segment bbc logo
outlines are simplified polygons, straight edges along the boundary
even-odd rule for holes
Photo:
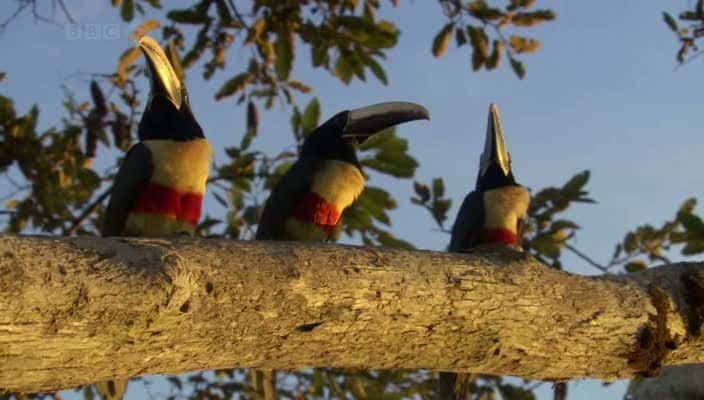
[[[69,40],[118,40],[122,37],[128,36],[122,31],[120,24],[93,24],[83,23],[75,24],[66,24],[66,38]]]

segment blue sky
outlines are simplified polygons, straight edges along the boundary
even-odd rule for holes
[[[448,194],[456,200],[450,216],[473,184],[484,137],[488,104],[493,101],[499,105],[517,180],[534,189],[561,184],[576,172],[590,168],[593,176],[588,188],[599,204],[574,207],[567,214],[582,226],[577,238],[578,247],[598,260],[607,261],[615,244],[628,230],[643,222],[659,223],[672,216],[685,197],[702,197],[704,176],[699,173],[704,144],[699,131],[704,115],[700,111],[701,60],[679,69],[675,62],[676,40],[662,22],[661,12],[668,6],[674,11],[687,7],[688,1],[622,0],[600,3],[569,0],[538,1],[538,6],[555,9],[558,20],[526,32],[542,41],[541,51],[524,59],[528,72],[525,80],[518,80],[505,64],[499,71],[472,73],[468,48],[450,49],[445,57],[435,60],[429,51],[432,38],[445,22],[435,1],[403,0],[400,8],[385,7],[383,16],[397,22],[402,32],[399,43],[384,65],[391,82],[387,87],[372,80],[345,86],[322,71],[309,68],[309,54],[300,48],[293,75],[314,87],[322,105],[324,118],[340,110],[388,100],[407,100],[422,103],[431,111],[433,121],[405,124],[398,132],[410,141],[411,151],[421,164],[417,177],[425,182],[439,175],[445,178]],[[125,26],[105,0],[66,0],[66,4],[80,24],[121,24],[119,38],[94,40],[70,38],[66,26],[34,21],[29,13],[22,14],[0,37],[3,54],[0,70],[9,74],[0,91],[14,98],[21,113],[38,102],[41,128],[57,125],[61,117],[62,83],[81,91],[86,87],[77,73],[113,70],[118,56],[130,45],[128,34],[140,21]],[[212,81],[203,82],[199,70],[190,70],[187,79],[194,111],[217,150],[217,159],[224,160],[222,148],[238,142],[244,128],[244,109],[230,100],[216,103],[212,93],[247,60],[244,54],[231,53],[227,73],[219,73]],[[412,194],[410,182],[372,176],[371,184],[388,186],[401,205],[393,214],[395,233],[422,248],[443,249],[449,238],[434,229],[430,217],[407,201]],[[263,114],[257,146],[275,152],[290,145],[289,110],[280,106]],[[622,383],[603,388],[599,382],[583,381],[573,384],[570,399],[620,399],[626,386]],[[569,256],[564,262],[568,271],[590,275],[597,271]],[[14,12],[14,2],[0,3],[0,16]],[[208,211],[216,216],[222,212],[209,202]],[[549,390],[540,389],[538,398],[549,399]]]

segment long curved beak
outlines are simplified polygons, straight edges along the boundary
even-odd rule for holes
[[[427,109],[419,104],[408,102],[385,102],[347,111],[347,121],[342,132],[342,137],[357,139],[358,143],[361,144],[374,134],[396,125],[415,120],[423,119],[430,120],[430,115]]]
[[[498,187],[516,183],[512,174],[510,156],[507,150],[498,108],[495,103],[491,103],[489,111],[488,124],[484,150],[480,158],[480,163],[479,174],[477,182],[477,188],[483,188]]]
[[[151,37],[145,35],[140,38],[138,43],[139,47],[145,56],[148,62],[151,86],[151,90],[150,99],[158,94],[162,94],[175,106],[177,110],[180,110],[184,100],[182,85],[170,62],[158,42]]]

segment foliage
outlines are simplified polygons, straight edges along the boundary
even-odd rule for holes
[[[682,64],[692,59],[700,54],[699,49],[697,44],[702,36],[704,36],[704,0],[697,0],[694,4],[690,1],[690,7],[677,15],[677,18],[673,17],[671,13],[663,12],[663,20],[670,30],[675,33],[680,44],[676,57],[677,61]]]
[[[205,80],[217,78],[222,81],[213,97],[247,107],[241,139],[225,149],[226,159],[216,161],[207,192],[226,210],[222,216],[207,215],[199,225],[199,234],[251,240],[267,192],[291,165],[304,138],[318,125],[324,112],[320,101],[308,96],[314,89],[296,78],[296,67],[301,61],[348,84],[355,78],[365,82],[369,75],[385,85],[389,80],[383,65],[389,51],[396,46],[401,31],[393,22],[378,18],[383,6],[400,7],[399,0],[251,0],[249,10],[241,10],[231,0],[192,0],[192,6],[182,9],[163,9],[166,3],[159,0],[110,0],[111,4],[125,22],[133,21],[137,15],[161,15],[136,27],[133,38],[160,28],[168,56],[181,76],[198,65]],[[66,89],[64,104],[66,115],[57,128],[37,130],[38,107],[18,111],[8,93],[0,93],[0,175],[14,186],[0,207],[6,232],[38,232],[64,235],[97,234],[110,184],[122,156],[136,139],[136,127],[145,94],[139,92],[136,82],[144,73],[137,48],[128,48],[118,58],[114,71],[90,75],[83,93],[77,95]],[[704,253],[704,221],[694,213],[695,200],[688,200],[673,219],[658,227],[643,225],[626,234],[609,263],[602,265],[578,251],[574,242],[579,226],[564,214],[574,203],[593,203],[586,190],[590,172],[584,170],[561,186],[535,191],[525,226],[524,248],[547,264],[560,269],[563,252],[570,251],[606,273],[620,266],[630,273],[646,267],[651,263],[665,260],[665,254],[678,245],[684,255]],[[498,6],[491,1],[436,0],[448,21],[428,43],[435,58],[446,54],[452,41],[471,50],[471,69],[494,70],[505,57],[516,75],[523,79],[526,69],[518,57],[539,50],[540,42],[517,32],[555,19],[554,11],[536,8],[536,0],[511,0]],[[287,373],[280,383],[283,398],[380,398],[435,397],[436,377],[426,371],[355,371],[360,380],[350,379],[349,371],[319,369]],[[369,185],[355,205],[345,213],[342,230],[346,235],[358,237],[366,245],[413,247],[392,233],[390,211],[397,207],[397,200],[383,188]],[[237,369],[170,377],[171,398],[186,396],[199,399],[229,398],[236,394],[253,399],[246,371]],[[390,130],[371,139],[362,150],[360,158],[367,174],[386,174],[399,179],[413,179],[418,163],[409,153],[407,141]],[[291,149],[268,155],[257,148],[260,114],[278,101],[291,110]],[[441,177],[428,184],[415,182],[412,202],[429,211],[433,222],[446,232],[452,202]],[[535,383],[509,384],[499,377],[477,376],[470,386],[473,399],[531,399]],[[701,0],[694,8],[679,15],[679,22],[666,13],[665,20],[683,45],[678,56],[681,63],[696,47],[704,22]],[[234,49],[249,56],[241,70],[227,59]],[[107,158],[118,156],[109,168],[99,172],[93,165],[96,157]],[[93,399],[92,388],[83,389],[84,398]],[[469,188],[461,188],[450,196],[457,199]],[[20,0],[18,5],[35,4],[30,0]],[[300,107],[297,95],[307,99]],[[7,77],[0,71],[0,83]]]

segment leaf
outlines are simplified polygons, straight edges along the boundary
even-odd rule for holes
[[[419,182],[415,181],[413,185],[414,186],[414,190],[419,197],[420,203],[424,203],[430,200],[431,196],[429,187]]]
[[[631,254],[637,250],[638,246],[639,239],[637,235],[632,232],[628,232],[624,239],[624,243],[623,247],[627,254]]]
[[[509,57],[510,64],[514,72],[519,78],[519,79],[523,79],[525,75],[525,68],[522,63],[518,60],[512,57]]]
[[[512,35],[509,40],[509,43],[512,49],[517,53],[530,53],[535,51],[539,49],[540,43],[538,40]]]
[[[647,269],[647,265],[645,261],[639,260],[635,260],[628,263],[624,266],[625,271],[629,273],[632,273],[641,271]]]
[[[140,55],[140,50],[136,47],[132,47],[124,52],[121,56],[119,60],[117,71],[118,76],[122,81],[126,81],[128,78],[128,70],[134,63]]]
[[[680,207],[677,214],[679,219],[680,215],[687,214],[691,214],[696,206],[697,202],[696,198],[690,198],[686,200],[685,201]]]
[[[443,56],[446,52],[451,39],[454,23],[448,23],[437,33],[434,39],[432,47],[432,52],[434,56],[438,58]]]
[[[289,31],[281,32],[277,35],[277,39],[274,46],[276,55],[275,68],[279,79],[284,81],[288,80],[292,68],[294,57],[294,47],[293,34],[290,30]]]
[[[571,196],[575,196],[579,194],[588,181],[590,177],[590,170],[585,170],[575,175],[562,187],[562,191],[566,193]]]
[[[136,41],[147,33],[159,27],[160,25],[159,20],[151,19],[146,21],[134,30],[130,36],[130,40]]]
[[[183,24],[195,24],[193,25],[207,24],[209,20],[207,14],[199,12],[198,10],[180,9],[182,10],[173,10],[168,12],[166,16],[169,19],[175,22]]]
[[[475,71],[479,70],[486,60],[488,56],[488,46],[489,44],[487,35],[483,29],[472,26],[468,26],[467,29],[470,38],[470,42],[473,48],[472,59],[472,66]]]
[[[704,221],[700,217],[693,214],[682,214],[678,219],[689,233],[695,234],[698,237],[704,238]]]
[[[259,120],[258,110],[255,104],[251,101],[249,101],[247,107],[247,130],[246,137],[249,137],[251,142],[252,137],[256,136],[258,130]],[[248,148],[249,142],[243,142],[243,148]]]
[[[321,111],[319,102],[317,98],[313,98],[306,107],[304,111],[302,116],[301,125],[303,132],[304,136],[307,136],[315,130],[319,123]]]
[[[517,13],[512,17],[511,21],[515,26],[520,27],[529,27],[540,24],[544,22],[550,21],[555,19],[555,14],[550,10],[537,10],[532,12],[526,13]]]
[[[500,62],[501,56],[504,50],[504,42],[500,40],[493,40],[493,50],[492,52],[486,61],[485,65],[488,70],[494,69],[498,67]]]
[[[704,252],[704,240],[689,240],[682,250],[682,254],[685,255],[692,255],[699,254],[703,252]]]
[[[663,12],[663,18],[665,22],[668,26],[673,32],[678,33],[679,29],[675,20],[669,13],[665,12]]]
[[[216,100],[220,100],[226,97],[232,96],[234,94],[240,91],[250,82],[252,78],[249,73],[240,73],[226,82],[222,86],[215,95]]]
[[[133,0],[123,0],[121,10],[121,17],[124,21],[128,22],[132,21],[132,20],[134,16],[134,5]]]
[[[433,195],[435,198],[439,198],[443,197],[444,193],[444,183],[442,178],[434,178],[432,182],[432,187]]]
[[[388,80],[387,78],[384,70],[379,63],[372,58],[371,57],[367,60],[367,64],[372,72],[378,80],[382,82],[384,85],[388,85]]]

